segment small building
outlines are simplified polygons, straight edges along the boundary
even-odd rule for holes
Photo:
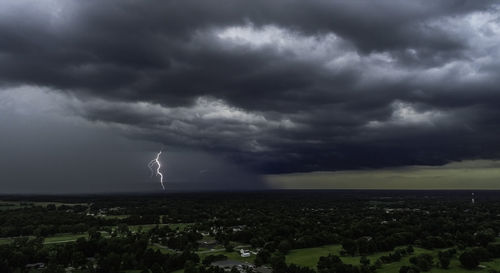
[[[257,273],[272,273],[272,269],[266,266],[259,266],[261,267],[256,267],[255,270]]]
[[[41,269],[45,268],[45,263],[39,262],[40,263],[27,264],[26,263],[25,268],[32,269]]]
[[[212,239],[213,240],[199,240],[198,242],[200,246],[200,247],[209,248],[214,248],[217,244],[218,242],[217,241]]]
[[[243,249],[240,249],[240,253],[241,257],[245,257],[244,258],[252,256],[250,255],[252,254],[248,251]]]
[[[246,262],[242,262],[234,260],[223,260],[221,261],[216,261],[211,263],[212,266],[216,266],[222,268],[226,271],[230,271],[233,267],[236,267],[240,272],[244,270],[243,269],[247,267],[254,268],[254,265]]]

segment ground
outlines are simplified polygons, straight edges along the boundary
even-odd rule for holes
[[[286,262],[308,267],[315,268],[320,256],[327,256],[329,253],[340,256],[338,252],[342,249],[341,245],[327,245],[320,247],[308,248],[292,250],[286,257]],[[484,269],[468,270],[461,267],[457,258],[453,258],[451,262],[449,269],[442,269],[434,267],[428,272],[435,273],[445,273],[477,272],[479,271],[486,272],[490,269],[500,270],[500,259],[493,260],[489,262],[483,262],[480,264],[487,267]],[[409,258],[412,256],[424,253],[428,253],[434,256],[434,261],[437,262],[437,254],[439,250],[428,250],[416,247],[414,247],[415,252],[411,255],[402,258],[401,261],[387,264],[384,264],[381,269],[377,270],[377,272],[391,273],[398,273],[401,266],[406,265],[410,265]],[[344,263],[358,265],[361,257],[357,256],[352,257],[341,257]],[[391,252],[379,252],[366,257],[373,263],[381,256],[386,255]]]

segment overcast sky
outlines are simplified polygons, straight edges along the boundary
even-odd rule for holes
[[[349,172],[363,177],[366,172],[391,169],[401,171],[423,166],[446,169],[457,162],[496,162],[500,157],[500,8],[496,1],[460,0],[425,1],[389,0],[367,1],[272,0],[169,1],[97,0],[0,1],[0,192],[160,191],[156,177],[150,178],[147,163],[162,146],[168,147],[164,162],[168,165],[170,187],[190,190],[213,189],[248,189],[266,187],[265,178],[301,173],[301,187],[307,187],[307,180],[319,172],[334,175]],[[359,188],[355,178],[351,187]],[[466,187],[476,187],[473,180]]]

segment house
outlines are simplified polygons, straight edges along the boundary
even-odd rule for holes
[[[230,227],[231,228],[233,232],[239,232],[245,229],[246,227],[246,225],[239,225]]]
[[[250,255],[250,252],[243,249],[240,249],[240,253],[241,257],[246,257],[244,258],[249,257],[250,257],[251,253]]]
[[[272,269],[266,266],[259,266],[261,267],[256,267],[255,270],[257,273],[272,273]]]
[[[224,260],[220,261],[216,261],[211,263],[212,266],[216,266],[222,268],[226,271],[230,271],[233,267],[235,267],[241,272],[245,272],[245,270],[244,269],[248,267],[250,268],[254,268],[254,265],[251,264],[246,262],[242,262],[234,260]]]
[[[45,268],[45,264],[41,262],[38,263],[28,264],[25,265],[25,268],[32,269],[41,269]]]
[[[200,247],[209,248],[214,248],[217,244],[218,242],[215,240],[198,240],[200,241],[196,241],[199,243]]]

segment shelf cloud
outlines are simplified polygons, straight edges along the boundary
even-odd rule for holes
[[[131,138],[213,153],[257,173],[266,174],[396,167],[414,165],[443,165],[454,161],[499,158],[500,108],[500,6],[494,1],[447,0],[438,2],[385,0],[379,1],[302,1],[288,0],[266,1],[205,1],[53,0],[45,3],[23,0],[0,2],[0,89],[10,94],[17,88],[42,88],[66,98],[59,101],[64,113],[113,130]]]

